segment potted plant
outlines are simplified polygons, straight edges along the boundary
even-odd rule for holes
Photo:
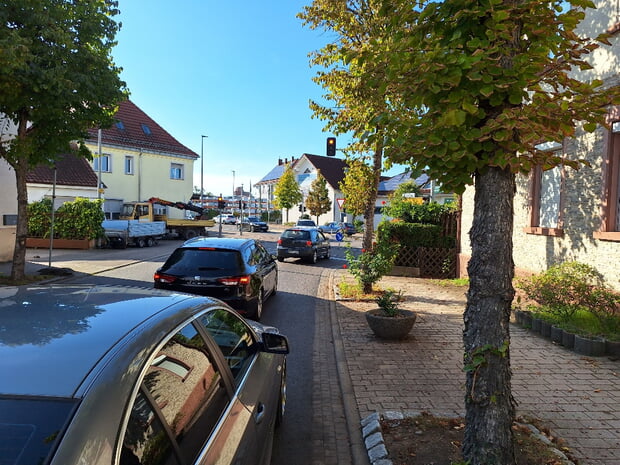
[[[396,292],[392,290],[387,290],[375,299],[378,307],[367,311],[365,314],[368,325],[375,335],[381,339],[398,340],[405,338],[411,330],[416,320],[416,314],[412,311],[398,308],[401,297],[401,292]]]

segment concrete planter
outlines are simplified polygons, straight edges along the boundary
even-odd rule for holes
[[[398,340],[406,338],[415,323],[416,315],[413,311],[405,310],[399,310],[399,316],[394,317],[386,316],[381,309],[377,308],[366,311],[365,315],[368,325],[373,332],[378,338],[392,340]]]
[[[84,250],[94,248],[95,244],[95,239],[63,239],[57,238],[53,240],[53,248],[58,249],[80,249]],[[26,247],[35,248],[42,248],[49,249],[50,245],[50,238],[40,238],[28,237],[26,240]]]
[[[551,324],[545,321],[541,321],[540,326],[540,335],[546,338],[550,338],[551,336]]]
[[[560,344],[562,343],[563,334],[564,332],[562,328],[555,326],[552,325],[550,331],[550,337],[553,343],[554,342]]]
[[[532,317],[532,321],[531,326],[532,331],[537,332],[535,333],[540,333],[542,320],[538,318],[534,317]]]
[[[564,330],[562,335],[562,339],[561,342],[563,346],[569,349],[574,349],[575,334]]]
[[[582,355],[593,356],[601,356],[605,354],[606,348],[605,340],[597,338],[590,338],[583,336],[575,335],[574,347],[574,351]]]

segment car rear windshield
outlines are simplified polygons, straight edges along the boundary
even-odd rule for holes
[[[56,445],[63,428],[67,423],[76,403],[75,401],[62,399],[46,399],[42,400],[27,398],[0,398],[0,463],[13,465],[44,464],[48,463],[50,453]]]
[[[234,250],[222,249],[196,248],[181,248],[175,250],[162,267],[161,271],[177,275],[195,274],[198,272],[204,276],[211,276],[232,275],[242,272],[243,268],[240,253]]]
[[[310,239],[310,235],[309,231],[303,230],[287,230],[282,233],[282,238],[285,239],[304,240],[308,240]]]

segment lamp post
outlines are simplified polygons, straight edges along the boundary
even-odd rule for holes
[[[201,180],[200,199],[201,207],[205,208],[204,207],[204,160],[203,151],[204,139],[209,137],[205,135],[201,135]]]

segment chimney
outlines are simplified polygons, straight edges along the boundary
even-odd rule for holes
[[[278,161],[278,166],[281,166],[283,162],[281,158],[279,158]]]

